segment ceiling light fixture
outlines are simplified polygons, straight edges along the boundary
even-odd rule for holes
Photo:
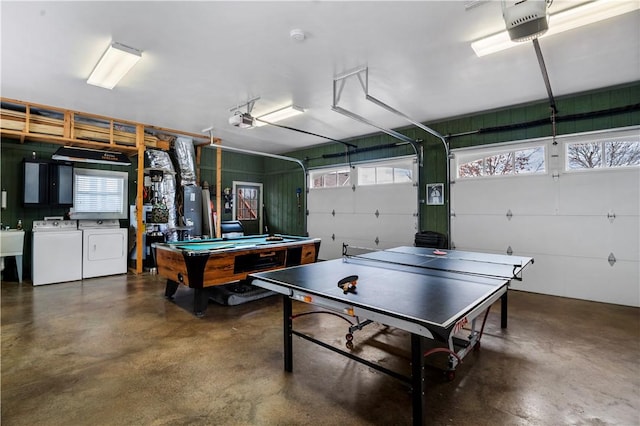
[[[586,25],[604,20],[640,9],[640,2],[636,1],[602,0],[596,0],[553,14],[549,16],[549,28],[541,38],[545,38],[557,34]],[[478,57],[480,57],[511,48],[520,44],[511,40],[507,31],[502,32],[480,39],[471,43],[472,48]]]
[[[89,77],[86,83],[108,89],[112,89],[129,71],[138,61],[141,57],[141,51],[136,49],[113,41],[102,56]]]
[[[260,116],[255,118],[254,125],[256,127],[260,127],[272,123],[276,122],[298,115],[304,113],[305,111],[304,109],[295,105],[290,105],[285,107]]]

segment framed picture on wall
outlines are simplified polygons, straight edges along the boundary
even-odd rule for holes
[[[444,183],[433,183],[431,184],[426,184],[427,205],[444,205]]]

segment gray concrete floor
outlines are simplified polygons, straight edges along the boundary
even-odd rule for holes
[[[1,292],[1,425],[407,425],[411,423],[411,395],[403,383],[294,336],[294,373],[283,372],[282,350],[281,301],[278,295],[240,306],[226,307],[210,302],[206,318],[197,319],[190,313],[190,290],[180,287],[174,303],[163,299],[164,280],[155,275],[124,275],[37,287],[2,281]],[[499,328],[499,303],[491,309],[480,352],[471,353],[459,367],[454,382],[447,382],[439,370],[429,368],[426,421],[434,425],[548,425],[569,424],[592,425],[640,425],[640,309],[511,291],[508,330]],[[376,325],[355,334],[355,353],[407,374],[409,340],[407,334],[396,329]],[[308,315],[296,320],[296,327],[344,349],[345,322],[328,315]],[[307,308],[295,303],[294,311]]]

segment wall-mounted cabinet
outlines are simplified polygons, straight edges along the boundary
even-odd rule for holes
[[[37,160],[25,159],[23,162],[23,196],[22,198],[24,207],[40,207],[44,206],[65,207],[70,207],[73,203],[73,164],[52,162],[44,160]]]

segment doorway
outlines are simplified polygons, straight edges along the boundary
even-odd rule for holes
[[[262,205],[263,207],[263,186],[261,183],[234,181],[233,186],[234,201],[233,206],[233,220],[238,220],[242,222],[244,229],[244,234],[249,235],[262,234],[264,229],[263,224]]]

